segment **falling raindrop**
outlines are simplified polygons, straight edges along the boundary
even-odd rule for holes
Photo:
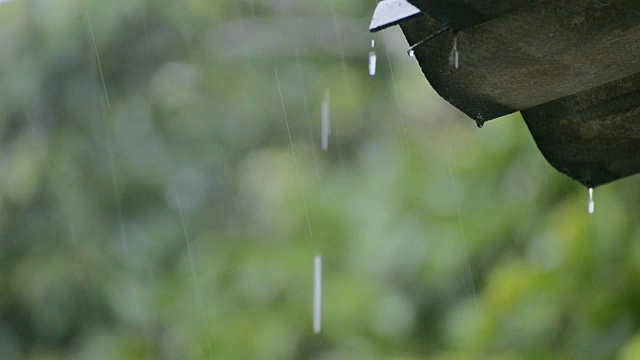
[[[368,66],[369,70],[369,74],[370,76],[374,76],[376,72],[376,67],[377,57],[375,51],[370,51],[369,56],[369,62]]]
[[[453,47],[449,58],[450,66],[455,67],[453,68],[458,69],[459,65],[459,53],[457,47],[457,36],[454,36]]]
[[[415,55],[414,51],[413,49],[409,49],[407,53],[409,57],[413,58]]]
[[[593,214],[594,212],[594,206],[593,192],[593,188],[589,188],[588,191],[589,196],[588,205],[588,212],[589,214]]]
[[[320,333],[321,329],[322,298],[322,260],[321,255],[316,255],[314,259],[314,282],[313,305],[313,330],[316,334]]]
[[[110,109],[110,103],[106,84],[105,79],[100,60],[100,58],[97,46],[96,39],[93,29],[92,21],[88,11],[85,7],[85,15],[87,19],[89,29],[96,58],[99,72],[106,101],[107,108]]]
[[[278,75],[277,69],[274,69],[275,77],[279,95],[284,117],[287,132],[291,149],[292,155],[293,160],[296,171],[301,196],[307,221],[308,228],[310,236],[313,236],[307,205],[306,199],[304,191],[301,180],[300,171],[298,165],[289,124],[285,105],[281,87]]]
[[[329,137],[331,131],[330,124],[330,108],[329,89],[325,89],[324,99],[321,106],[321,147],[323,151],[327,151],[328,147]]]
[[[193,289],[196,305],[203,321],[204,321],[205,317],[204,305],[203,305],[201,288],[196,269],[195,262],[191,246],[190,237],[187,228],[184,213],[184,208],[180,197],[178,193],[176,193],[177,206],[179,211],[179,216],[182,227],[184,237],[193,280]],[[207,338],[207,343],[209,354],[213,353],[210,340]]]
[[[375,46],[375,39],[371,39],[371,46],[372,50],[369,52],[368,59],[369,60],[368,64],[369,74],[370,76],[374,76],[376,72],[376,67],[377,59],[376,52],[373,50]]]

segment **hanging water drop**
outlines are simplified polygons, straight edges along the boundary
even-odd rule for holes
[[[313,330],[316,334],[320,333],[321,329],[322,298],[322,259],[321,255],[316,255],[314,259],[314,281],[313,304]]]
[[[453,68],[458,69],[459,65],[459,53],[457,49],[457,36],[454,36],[453,47],[449,58],[450,66],[455,67]]]
[[[410,49],[407,53],[409,57],[413,58],[415,56],[414,51],[413,49]]]
[[[377,57],[375,51],[370,51],[369,56],[369,61],[368,65],[369,73],[370,76],[374,76],[376,72],[376,67]]]
[[[476,121],[476,124],[478,128],[483,128],[484,124],[484,121],[478,121],[480,120]]]
[[[324,99],[321,106],[321,147],[323,151],[327,151],[328,147],[329,137],[331,131],[330,126],[330,116],[329,89],[325,89]]]
[[[593,192],[593,188],[589,188],[588,191],[589,196],[588,205],[588,212],[589,214],[593,214],[594,212],[594,206]]]

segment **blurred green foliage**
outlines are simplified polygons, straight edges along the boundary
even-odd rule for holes
[[[596,214],[587,215],[587,190],[556,172],[543,160],[518,114],[494,121],[480,129],[432,92],[414,60],[405,55],[407,44],[398,28],[372,35],[366,31],[375,2],[338,0],[146,1],[17,0],[0,4],[0,359],[361,359],[384,358],[411,359],[636,359],[640,358],[640,240],[638,179],[630,178],[596,190]],[[321,253],[324,260],[324,305],[322,333],[312,334],[312,258]],[[332,130],[328,152],[319,149],[320,107],[326,89],[330,91]],[[372,78],[366,72],[370,38],[375,38],[379,72]],[[290,145],[284,109],[293,139]]]

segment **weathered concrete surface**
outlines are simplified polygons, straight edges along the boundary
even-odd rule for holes
[[[523,117],[540,150],[548,161],[557,169],[587,186],[592,187],[638,173],[640,168],[640,73],[635,75],[554,101],[522,111]]]
[[[564,1],[546,1],[541,5],[521,8],[500,17],[458,32],[458,49],[460,53],[460,69],[450,68],[448,61],[453,35],[440,37],[416,49],[415,53],[425,75],[436,91],[475,120],[487,120],[511,111],[525,109],[583,91],[640,72],[640,0],[620,0],[605,7],[595,7],[592,0],[568,0]],[[442,27],[437,21],[425,16],[412,19],[400,24],[410,44],[416,42]],[[488,105],[480,105],[479,101],[490,103],[499,108],[486,114],[482,111]]]
[[[542,153],[555,168],[588,186],[596,186],[640,172],[640,118],[640,98],[635,87],[640,73],[640,1],[634,0],[531,0],[408,0],[427,16],[413,17],[399,23],[410,45],[447,26],[453,31],[416,48],[415,55],[428,81],[440,95],[477,122],[481,123],[520,110]],[[459,70],[452,68],[448,63],[455,31],[460,62]]]
[[[426,14],[455,31],[466,29],[474,26],[500,17],[514,11],[532,7],[544,2],[544,0],[442,0],[407,0]]]

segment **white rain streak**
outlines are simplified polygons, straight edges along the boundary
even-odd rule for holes
[[[204,307],[202,299],[199,281],[196,270],[195,263],[192,251],[190,244],[190,238],[187,229],[184,213],[184,211],[179,193],[175,192],[179,213],[181,223],[184,237],[186,245],[188,258],[189,259],[192,278],[194,283],[194,295],[195,299],[200,315],[202,321],[205,322]],[[210,341],[207,337],[206,343],[207,341],[208,350],[211,357],[213,353],[212,345]]]
[[[409,159],[412,158],[408,140],[406,128],[403,114],[398,95],[397,87],[391,59],[388,46],[387,45],[387,38],[386,33],[383,33],[383,40],[390,71],[392,82],[394,96],[397,108],[402,132],[405,142],[406,149]],[[413,56],[413,51],[412,49],[409,56]]]
[[[315,137],[313,129],[312,120],[310,113],[307,90],[307,87],[304,74],[300,60],[298,51],[296,48],[296,55],[297,67],[300,83],[302,94],[303,104],[305,115],[308,135],[315,167],[316,176],[319,181],[320,178],[320,172],[318,164]]]
[[[287,132],[290,143],[291,150],[298,181],[299,189],[303,202],[304,209],[310,236],[313,236],[307,205],[306,199],[303,187],[299,168],[296,157],[290,129],[285,105],[281,87],[278,74],[276,69],[274,69],[275,77],[282,108],[286,127]]]
[[[336,8],[336,0],[331,0],[331,6],[332,18],[334,31],[337,44],[337,47],[340,58],[342,70],[345,89],[347,90],[348,100],[353,104],[353,91],[350,79],[350,77],[345,58],[345,51],[341,33],[340,24],[338,20]]]
[[[593,215],[595,206],[593,196],[593,188],[589,188],[588,191],[589,196],[588,205],[588,213]]]
[[[92,22],[89,13],[85,7],[85,16],[86,16],[92,41],[98,66],[103,88],[106,101],[107,108],[110,109],[110,103],[108,94],[105,81],[103,72],[97,47],[96,39],[94,34]]]
[[[124,223],[124,218],[122,208],[122,202],[119,187],[118,171],[117,170],[115,152],[113,148],[113,144],[114,142],[112,132],[108,125],[104,125],[107,129],[106,141],[108,154],[110,162],[113,189],[116,200],[118,213],[118,218],[120,227],[122,246],[122,250],[125,257],[128,257],[128,235]],[[85,6],[84,10],[94,50],[99,73],[106,102],[107,110],[110,110],[110,102],[103,72],[92,22],[87,8]]]
[[[128,258],[129,254],[128,243],[128,235],[124,223],[124,217],[122,209],[122,201],[120,192],[119,187],[119,181],[117,168],[116,163],[115,152],[113,148],[113,141],[111,131],[107,129],[107,150],[109,157],[111,169],[113,191],[116,199],[118,215],[118,219],[120,227],[122,246],[122,250],[125,258]]]
[[[370,76],[374,76],[376,72],[376,67],[377,59],[376,52],[373,50],[375,46],[375,41],[373,38],[371,41],[371,46],[372,50],[369,52],[368,59],[369,60],[368,64],[369,74]]]
[[[316,255],[314,258],[314,281],[313,304],[313,330],[315,334],[319,334],[321,330],[322,308],[322,259],[321,255]]]
[[[475,301],[477,302],[478,299],[475,284],[471,263],[471,259],[468,247],[468,243],[466,235],[464,230],[461,211],[461,205],[462,199],[458,199],[458,191],[454,177],[453,167],[451,163],[451,146],[449,143],[446,151],[447,163],[449,168],[450,182],[453,194],[456,201],[456,209],[460,234],[461,235],[465,252],[465,256],[467,261],[467,267],[466,271],[467,275],[467,279],[473,295]]]
[[[321,147],[323,151],[327,151],[329,143],[329,136],[331,133],[330,105],[330,96],[329,89],[325,89],[324,96],[321,106]]]

